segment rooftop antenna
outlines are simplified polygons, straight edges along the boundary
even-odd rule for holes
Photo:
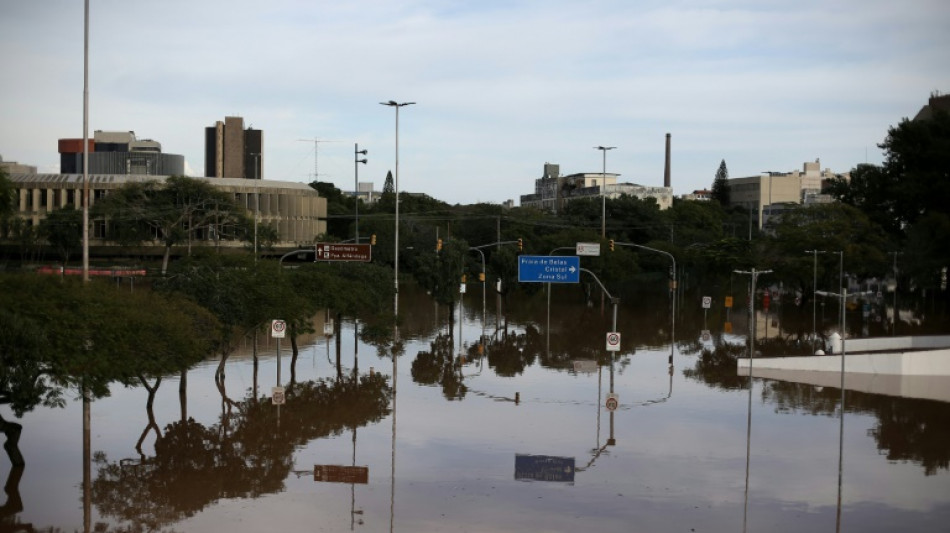
[[[342,141],[330,140],[326,140],[315,138],[311,139],[298,139],[298,141],[305,142],[312,142],[314,147],[314,166],[313,181],[319,181],[318,164],[318,147],[320,143],[333,142],[340,142]]]

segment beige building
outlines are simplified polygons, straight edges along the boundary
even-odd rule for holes
[[[804,163],[802,171],[795,170],[787,173],[775,172],[766,172],[756,176],[737,178],[727,180],[731,205],[740,206],[756,214],[757,224],[760,229],[768,222],[769,217],[779,215],[784,206],[791,204],[805,204],[828,203],[831,198],[821,194],[822,186],[825,181],[839,176],[849,180],[850,174],[836,174],[828,169],[820,170],[820,160]]]
[[[253,213],[255,203],[259,203],[260,223],[276,226],[279,236],[278,248],[295,248],[312,246],[317,236],[326,232],[326,200],[310,187],[303,183],[231,178],[193,178],[206,181],[212,185],[233,195],[236,203]],[[17,192],[19,216],[35,226],[52,210],[68,206],[79,208],[81,204],[83,181],[81,174],[45,174],[19,173],[9,175]],[[128,182],[165,181],[163,176],[106,175],[89,175],[90,205]],[[96,246],[113,246],[107,239],[105,220],[92,220],[90,244]],[[235,241],[218,245],[239,247],[245,244]],[[208,243],[212,243],[210,231],[203,236]]]

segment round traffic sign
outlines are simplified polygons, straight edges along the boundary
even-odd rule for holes
[[[615,345],[619,344],[620,340],[620,336],[619,333],[613,332],[607,334],[607,340],[608,344]]]
[[[618,408],[619,404],[619,397],[615,394],[608,394],[605,402],[605,406],[608,411],[614,411]]]

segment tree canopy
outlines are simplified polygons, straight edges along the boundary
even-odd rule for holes
[[[109,239],[122,244],[136,244],[156,240],[164,246],[162,273],[167,271],[169,258],[172,247],[191,240],[201,231],[206,231],[216,244],[223,238],[236,238],[247,239],[250,220],[245,210],[237,205],[230,194],[217,188],[203,180],[181,176],[171,176],[165,181],[129,182],[95,203],[96,214],[106,217],[109,222]]]

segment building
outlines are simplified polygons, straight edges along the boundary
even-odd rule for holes
[[[831,197],[821,193],[825,181],[838,177],[850,179],[850,173],[836,174],[827,169],[820,171],[820,160],[804,163],[803,171],[779,172],[764,172],[756,176],[737,178],[727,180],[731,205],[742,207],[750,212],[757,214],[757,224],[760,229],[766,224],[770,216],[778,216],[785,206],[793,204],[809,204],[828,203],[832,201]]]
[[[134,131],[122,132],[111,132],[96,130],[93,138],[88,140],[88,149],[89,155],[88,174],[99,174],[163,176],[184,174],[184,155],[162,153],[160,143],[150,139],[137,139]],[[58,150],[60,154],[60,172],[64,174],[83,174],[83,138],[65,138],[58,141]]]
[[[214,126],[205,128],[205,176],[219,178],[264,179],[263,166],[263,131],[244,127],[243,117],[230,116],[223,121],[217,121]]]
[[[381,193],[374,190],[374,182],[358,182],[358,190],[354,192],[349,192],[348,194],[355,197],[364,203],[369,204],[375,203],[379,198]]]
[[[21,164],[17,162],[9,161],[11,162],[4,161],[0,156],[0,170],[3,170],[7,175],[18,173],[36,173],[37,169],[36,166]]]
[[[559,176],[559,165],[545,162],[542,177],[535,180],[535,194],[521,195],[519,204],[523,207],[533,207],[556,214],[560,212],[566,203],[578,199],[604,196],[609,199],[617,199],[625,195],[641,199],[654,198],[661,209],[666,209],[672,206],[672,187],[651,187],[630,183],[618,183],[619,174],[598,172],[573,174],[566,176]]]
[[[942,95],[936,91],[931,94],[927,105],[924,105],[914,118],[913,121],[918,121],[932,119],[935,112],[940,111],[950,113],[950,95]]]
[[[710,201],[712,197],[712,191],[706,189],[701,190],[695,190],[691,193],[682,195],[681,198],[688,201]]]
[[[253,180],[234,178],[193,178],[206,179],[214,186],[232,194],[237,204],[253,212],[257,203],[261,223],[276,226],[280,240],[275,246],[282,249],[312,246],[318,236],[326,232],[326,200],[305,183]],[[83,185],[83,174],[54,174],[16,173],[9,176],[16,190],[17,214],[35,227],[52,210],[68,206],[80,208]],[[166,176],[127,175],[121,174],[94,174],[89,176],[90,198],[91,206],[114,190],[129,182],[164,181]],[[90,245],[98,247],[116,246],[108,240],[107,227],[104,220],[92,220]],[[201,238],[209,245],[213,243],[210,232],[204,232],[194,244],[201,244]],[[219,246],[242,247],[243,242],[219,242]]]

